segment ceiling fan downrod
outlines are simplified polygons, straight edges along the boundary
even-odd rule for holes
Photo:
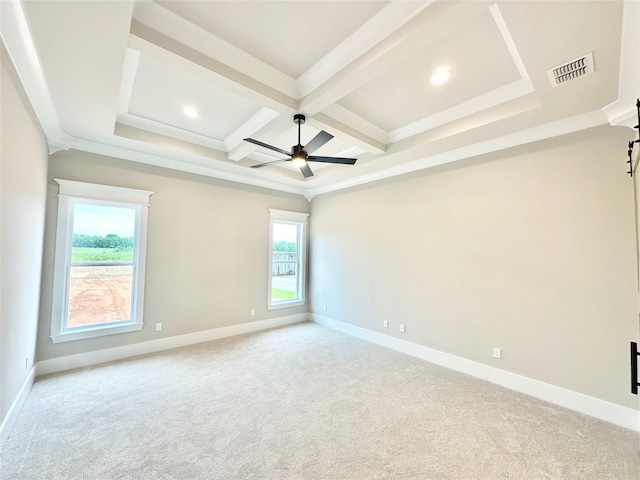
[[[306,118],[305,115],[301,114],[295,114],[293,119],[294,121],[298,126],[298,145],[301,145],[301,125],[305,123]]]

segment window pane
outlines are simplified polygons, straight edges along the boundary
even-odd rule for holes
[[[129,321],[131,316],[131,307],[133,266],[129,265],[122,266],[74,266],[70,267],[67,326],[69,328],[115,322]]]
[[[71,263],[106,262],[132,262],[135,230],[135,210],[130,208],[110,207],[81,204],[76,204],[74,208],[73,242]]]
[[[136,211],[132,208],[85,204],[74,204],[73,237],[69,274],[66,328],[93,326],[110,323],[131,321],[131,311],[133,288],[133,253],[135,229]]]
[[[298,285],[298,225],[294,224],[282,223],[274,222],[273,227],[272,277],[272,302],[285,301],[299,298]]]

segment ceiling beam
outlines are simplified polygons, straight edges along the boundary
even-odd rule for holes
[[[244,138],[251,137],[258,131],[269,124],[278,117],[278,112],[263,107],[223,140],[227,151],[230,152],[242,144],[253,145],[243,141]],[[237,161],[247,155],[241,155],[237,149],[234,155],[229,154],[227,159]]]
[[[252,78],[259,78],[262,83],[292,98],[297,97],[297,88],[295,80],[277,69],[239,48],[220,38],[212,32],[208,31],[176,14],[156,2],[150,1],[135,2],[133,20],[149,27],[157,32],[161,32],[178,42],[188,46],[225,65]]]
[[[383,154],[386,150],[386,145],[364,134],[360,131],[336,120],[333,118],[321,112],[306,120],[308,124],[319,129],[326,129],[334,133],[339,132],[337,136],[368,152],[376,154]]]
[[[152,57],[177,69],[185,70],[230,91],[282,113],[288,113],[297,109],[297,101],[293,98],[229,66],[167,36],[133,20],[129,37],[129,47]]]
[[[392,1],[361,27],[298,78],[297,87],[300,99],[305,96],[335,75],[359,57],[364,54],[389,35],[401,27],[423,10],[429,6],[434,0],[420,2]]]
[[[358,58],[300,100],[300,110],[311,116],[331,105],[377,76],[410,59],[427,46],[464,23],[486,10],[491,3],[483,1],[476,2],[438,2],[430,6]]]
[[[258,137],[257,140],[267,141],[271,138],[275,138],[283,133],[291,127],[291,116],[285,115],[279,115],[255,131],[242,138],[253,137]],[[246,157],[258,148],[258,146],[248,142],[242,141],[228,151],[227,158],[230,160],[238,161]],[[250,128],[244,131],[250,132]]]

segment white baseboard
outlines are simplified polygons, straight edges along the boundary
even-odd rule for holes
[[[37,362],[36,367],[36,376],[44,375],[103,363],[170,349],[258,331],[301,322],[308,320],[308,313],[299,314],[223,327],[144,342],[50,359]]]
[[[477,362],[453,355],[316,314],[303,314],[294,315],[224,327],[118,347],[51,359],[38,362],[25,382],[0,428],[0,447],[8,435],[36,377],[47,374],[73,369],[204,342],[311,320],[319,324],[392,349],[502,386],[599,419],[628,429],[640,432],[640,411],[619,405]]]
[[[36,367],[34,366],[30,371],[6,415],[0,426],[0,452],[11,431],[26,400],[30,392],[36,377]]]
[[[316,314],[309,313],[310,319],[319,324],[403,353],[449,368],[558,405],[640,433],[640,411],[539,381],[487,365],[396,338]]]

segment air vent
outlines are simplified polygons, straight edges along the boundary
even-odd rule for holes
[[[563,64],[555,67],[547,71],[551,83],[554,87],[559,85],[576,79],[594,72],[593,52],[584,55]]]

